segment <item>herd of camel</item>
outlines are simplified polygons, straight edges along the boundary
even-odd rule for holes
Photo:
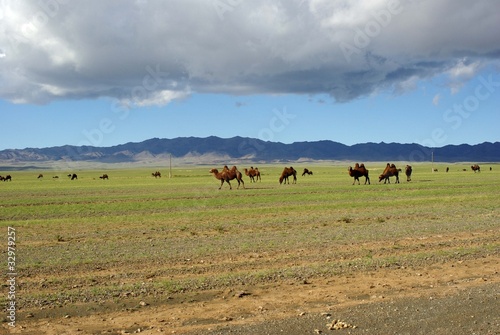
[[[226,164],[221,171],[213,167],[209,172],[217,179],[221,182],[219,189],[221,189],[225,181],[229,186],[231,190],[232,188],[230,181],[236,179],[239,188],[241,184],[244,188],[243,174],[234,165],[230,170]],[[348,169],[349,175],[354,178],[354,184],[357,180],[360,184],[359,177],[365,177],[365,183],[370,184],[369,173],[363,164],[356,163],[354,168],[350,167]],[[396,178],[396,183],[399,183],[399,173],[402,169],[399,169],[393,164],[388,163],[383,173],[379,177],[379,181],[390,182],[390,177],[395,176]],[[289,178],[292,177],[292,183],[297,183],[297,171],[292,166],[284,168],[279,178],[279,184],[290,184]],[[260,173],[258,169],[252,167],[249,169],[244,169],[245,174],[249,177],[251,182],[255,182],[256,180],[260,180]],[[406,168],[407,181],[411,181],[411,174],[412,170],[411,166],[407,165]],[[314,174],[314,173],[306,168],[303,171],[302,176]]]
[[[77,180],[78,178],[78,177],[76,173],[71,173],[66,176],[72,180]],[[109,176],[106,174],[104,174],[99,177],[99,178],[104,180],[105,179],[109,180]],[[39,174],[37,178],[39,179],[43,179],[43,174]],[[54,176],[51,178],[56,179],[60,178],[58,177],[60,176]]]
[[[232,187],[229,181],[236,179],[238,183],[238,189],[241,185],[245,188],[243,179],[243,175],[234,165],[230,170],[226,164],[220,172],[217,168],[212,168],[209,173],[213,174],[215,178],[221,181],[219,189],[221,189],[225,181],[232,190]],[[360,184],[359,177],[365,177],[365,184],[370,184],[369,172],[363,164],[356,163],[354,168],[350,166],[348,169],[348,175],[354,178],[353,185],[357,182]],[[399,174],[402,170],[401,168],[397,168],[395,165],[388,162],[384,170],[379,176],[379,183],[384,179],[384,184],[390,183],[390,177],[395,177],[395,183],[400,183],[399,178]],[[292,177],[292,183],[297,183],[297,171],[292,166],[284,168],[279,178],[279,184],[290,183],[289,178]],[[244,168],[244,173],[249,177],[251,182],[255,182],[256,180],[260,180],[260,173],[258,169],[252,167],[249,169]],[[405,174],[408,182],[411,182],[412,166],[406,165],[405,170]],[[472,171],[476,172],[480,172],[480,166],[476,164],[471,166]],[[304,168],[302,176],[314,174],[314,173],[306,168]],[[448,172],[449,168],[445,170]]]
[[[245,188],[243,179],[243,175],[234,165],[230,170],[226,164],[219,173],[217,168],[213,168],[208,172],[221,182],[219,189],[221,189],[225,181],[232,190],[230,181],[236,179],[239,188],[241,184]],[[356,163],[354,168],[350,166],[348,169],[349,176],[354,178],[353,185],[357,182],[360,184],[359,177],[365,177],[365,184],[370,184],[369,172],[363,164]],[[390,183],[390,177],[395,177],[395,183],[399,183],[399,173],[403,170],[398,168],[393,164],[387,163],[385,169],[379,176],[379,182]],[[292,166],[284,168],[279,178],[279,184],[290,183],[289,178],[293,178],[292,183],[297,183],[297,172]],[[250,182],[261,181],[261,174],[258,168],[250,167],[250,169],[244,168],[245,175],[249,177]],[[405,169],[405,173],[408,182],[411,181],[412,169],[411,165],[406,165]],[[477,164],[473,164],[470,169],[475,173],[480,171],[480,166]],[[12,181],[11,175],[0,176],[0,181]],[[314,174],[311,170],[304,168],[302,176]],[[151,175],[156,178],[161,178],[161,171],[154,171]],[[78,179],[77,174],[71,173],[66,176],[72,180]],[[98,178],[105,180],[109,179],[108,174],[103,174]],[[43,179],[43,174],[39,174],[37,179]],[[447,167],[445,172],[449,172],[449,167]],[[51,178],[59,178],[57,175]],[[490,166],[490,171],[493,169]],[[463,169],[465,172],[467,169]]]
[[[370,184],[369,173],[364,164],[360,164],[356,163],[354,168],[350,167],[348,168],[348,172],[350,176],[354,178],[353,186],[357,180],[360,185],[359,177],[365,176],[365,185],[366,183]],[[399,183],[399,174],[402,170],[398,168],[393,164],[387,163],[386,167],[383,172],[379,177],[379,183],[384,179],[384,185],[386,182],[390,183],[390,177],[395,176],[396,178],[396,183]],[[411,181],[412,168],[410,165],[406,165],[405,170],[406,177],[408,182]],[[471,166],[471,170],[475,173],[480,171],[480,167],[477,163]],[[449,167],[447,167],[445,172],[449,172]],[[438,171],[437,169],[433,169],[434,173]],[[467,169],[463,169],[463,171],[467,171]],[[492,169],[490,166],[490,172]]]
[[[366,183],[370,184],[369,171],[365,168],[364,164],[360,164],[356,163],[354,168],[350,167],[348,168],[348,172],[350,176],[354,178],[353,186],[357,180],[360,185],[359,177],[365,177],[365,185]],[[379,177],[379,183],[384,179],[384,183],[390,183],[390,177],[394,176],[396,179],[396,183],[399,183],[399,172],[401,172],[401,169],[396,167],[394,164],[387,163],[386,167],[382,173]],[[411,181],[412,168],[410,165],[406,165],[405,169],[405,173],[407,177],[407,181]]]
[[[226,164],[221,171],[213,167],[209,172],[217,179],[221,182],[219,189],[221,189],[225,181],[229,186],[231,190],[232,188],[230,181],[236,179],[239,188],[241,184],[244,188],[243,174],[234,165],[230,170]],[[349,176],[354,177],[353,185],[357,180],[359,185],[360,183],[359,178],[365,176],[365,183],[370,184],[369,171],[365,168],[364,164],[360,164],[356,163],[354,168],[350,167],[348,169]],[[396,183],[399,183],[399,173],[402,169],[399,169],[393,164],[388,163],[383,173],[379,177],[379,182],[384,180],[384,183],[390,182],[390,177],[395,176],[396,178]],[[297,171],[292,166],[284,168],[279,178],[279,184],[290,184],[289,178],[292,177],[292,183],[297,183]],[[251,182],[255,182],[256,180],[260,180],[260,173],[258,169],[252,167],[249,169],[244,169],[245,174],[249,177]],[[407,177],[407,181],[411,181],[411,176],[412,170],[411,166],[407,165],[405,170]],[[303,171],[302,176],[314,174],[314,173],[306,168]]]
[[[238,189],[242,185],[244,189],[245,187],[243,179],[243,174],[234,165],[230,170],[227,165],[222,168],[221,172],[215,168],[209,169],[209,173],[213,174],[215,178],[221,181],[219,189],[221,189],[225,181],[229,186],[231,190],[232,188],[230,181],[236,179],[238,183]],[[289,177],[293,177],[293,182],[291,183],[296,183],[297,179],[297,171],[292,167],[285,167],[282,173],[279,178],[280,185],[284,182],[289,184]],[[245,175],[249,177],[250,181],[251,182],[261,181],[261,176],[260,172],[258,168],[250,167],[250,169],[245,168],[244,171]],[[313,175],[312,171],[305,168],[303,172],[302,176],[306,175]]]

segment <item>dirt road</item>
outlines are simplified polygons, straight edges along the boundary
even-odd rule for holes
[[[500,257],[494,253],[477,259],[459,259],[420,268],[391,267],[327,277],[321,277],[298,281],[279,281],[260,285],[244,286],[221,290],[208,290],[137,299],[124,299],[122,310],[109,309],[104,305],[89,305],[53,306],[37,309],[19,310],[16,328],[11,328],[4,322],[0,331],[15,334],[125,334],[129,333],[154,334],[325,334],[339,332],[343,334],[500,334],[500,315],[497,311],[500,304]],[[347,328],[340,330],[329,330],[336,319],[344,323]]]

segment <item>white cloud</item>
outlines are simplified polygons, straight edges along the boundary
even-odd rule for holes
[[[0,98],[18,102],[43,103],[56,99],[94,98],[106,96],[138,105],[164,104],[194,92],[237,94],[330,94],[337,101],[345,101],[389,90],[399,94],[415,89],[417,83],[443,74],[449,75],[451,90],[456,91],[488,64],[500,62],[500,23],[497,16],[499,5],[496,0],[486,0],[472,3],[466,0],[419,1],[403,0],[352,1],[342,0],[284,0],[271,2],[263,0],[226,2],[229,6],[221,16],[211,1],[197,0],[171,1],[111,1],[89,0],[84,2],[55,1],[53,6],[44,6],[45,2],[11,2],[0,11],[5,14],[0,24]],[[147,94],[131,96],[133,89],[144,85],[145,78],[149,75],[148,69],[158,69],[154,81],[147,79]],[[354,46],[348,57],[340,45]]]
[[[132,99],[127,98],[122,100],[121,103],[128,106],[135,107],[160,106],[166,105],[172,101],[177,99],[181,99],[186,97],[190,94],[189,90],[184,91],[161,90],[163,91],[155,91],[148,95],[144,97],[136,97]]]
[[[449,86],[452,94],[458,93],[463,86],[465,82],[473,78],[477,73],[480,69],[482,65],[480,61],[470,62],[466,59],[460,59],[451,69],[447,71],[450,78]]]

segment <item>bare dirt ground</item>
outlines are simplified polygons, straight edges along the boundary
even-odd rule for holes
[[[421,266],[380,267],[376,269],[353,271],[333,276],[319,276],[304,280],[282,280],[223,289],[210,289],[152,297],[124,297],[121,307],[104,303],[98,304],[79,304],[20,309],[15,329],[3,322],[0,333],[50,335],[73,334],[249,334],[366,334],[500,334],[500,257],[495,251],[480,256],[460,257]],[[339,330],[329,329],[336,319],[347,328]]]

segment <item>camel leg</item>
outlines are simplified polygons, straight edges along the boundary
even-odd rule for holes
[[[226,181],[229,185],[230,186],[230,190],[232,190],[232,187],[229,180],[226,180]]]
[[[243,186],[244,189],[245,187],[244,182],[242,178],[240,179]]]
[[[221,189],[224,182],[224,179],[221,179],[221,184],[219,188],[219,191]]]

